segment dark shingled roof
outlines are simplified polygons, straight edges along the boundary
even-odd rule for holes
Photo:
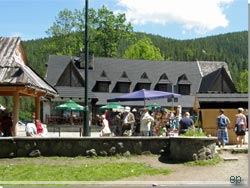
[[[150,89],[155,89],[157,84],[169,82],[175,85],[180,77],[184,75],[186,76],[187,80],[181,80],[180,83],[190,84],[191,92],[189,96],[184,95],[183,97],[179,99],[179,103],[187,107],[192,107],[194,104],[194,100],[196,93],[200,90],[200,85],[204,76],[214,71],[223,66],[228,70],[227,64],[225,62],[193,61],[189,62],[181,61],[163,61],[141,60],[136,60],[116,58],[108,58],[96,57],[94,60],[94,68],[89,70],[89,88],[94,94],[98,99],[97,105],[105,105],[108,98],[112,98],[120,95],[123,93],[111,93],[116,85],[118,81],[124,81],[131,82],[130,86],[131,92],[135,89],[137,83],[141,82],[146,83],[150,83]],[[48,66],[48,70],[46,80],[53,85],[55,84],[70,60],[76,57],[59,56],[51,55],[47,64]],[[101,80],[106,81],[110,81],[109,93],[93,92],[92,90],[96,83],[96,82]],[[168,105],[172,102],[166,102],[166,98],[164,101],[157,100],[157,103],[163,103]],[[79,69],[80,72],[84,79],[84,69]],[[134,105],[138,104],[142,105],[141,101],[130,103]],[[121,77],[126,72],[127,78]],[[71,90],[72,97],[75,91]],[[160,79],[165,74],[165,79]],[[100,77],[105,73],[106,77]],[[129,102],[125,102],[122,104],[129,104]],[[150,104],[151,100],[146,103]],[[142,79],[143,73],[144,77]]]

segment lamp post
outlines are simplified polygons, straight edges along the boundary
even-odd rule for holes
[[[174,97],[172,97],[172,109],[171,110],[175,109],[174,108]],[[171,87],[172,87],[171,90],[172,88],[172,93],[174,93],[174,84],[172,82]]]
[[[89,48],[88,31],[88,0],[85,0],[85,104],[84,119],[83,136],[90,136],[89,129],[89,114],[88,97],[88,72],[89,64],[88,66],[89,54]]]

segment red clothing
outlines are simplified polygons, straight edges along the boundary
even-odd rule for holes
[[[41,124],[40,122],[38,123],[37,121],[36,126],[37,130],[37,134],[42,134],[43,132],[42,122]]]

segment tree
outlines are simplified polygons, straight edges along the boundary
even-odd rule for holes
[[[93,51],[97,56],[101,56],[108,57],[117,56],[118,45],[120,40],[131,38],[133,34],[133,29],[131,23],[126,23],[125,14],[120,14],[116,15],[111,11],[110,11],[104,6],[96,12],[94,9],[89,9],[88,18],[89,23],[88,24],[90,33],[89,35],[90,47],[90,51]],[[58,48],[62,48],[58,52],[62,55],[79,55],[80,50],[84,47],[83,42],[84,41],[83,34],[85,26],[85,10],[77,10],[77,9],[73,12],[69,10],[65,9],[62,11],[60,11],[58,16],[52,26],[48,29],[46,33],[54,38],[55,43]]]
[[[237,90],[240,92],[248,92],[248,70],[244,70],[244,71],[240,73],[240,76],[239,81],[237,85]]]
[[[56,21],[53,24],[46,32],[48,35],[52,36],[56,36],[67,35],[73,32],[73,31],[77,31],[75,29],[76,24],[75,19],[75,17],[72,11],[65,9],[62,11],[60,11],[58,17],[56,17]]]
[[[95,29],[96,33],[95,39],[97,42],[100,56],[109,57],[117,56],[117,54],[118,44],[120,40],[132,37],[133,35],[133,29],[131,23],[126,24],[126,19],[125,14],[121,14],[119,13],[116,17],[113,12],[108,10],[105,6],[102,6],[102,8],[98,10],[97,16],[93,23],[93,28]]]
[[[150,39],[150,38],[145,37],[144,39],[140,40],[135,44],[130,46],[125,52],[123,56],[124,58],[135,59],[155,60],[163,60],[165,59],[161,56],[160,49],[155,47]]]

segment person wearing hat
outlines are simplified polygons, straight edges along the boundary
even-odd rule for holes
[[[122,135],[127,136],[132,136],[133,130],[134,129],[135,117],[133,113],[129,111],[131,110],[131,108],[127,106],[126,106],[124,110],[124,112],[122,120]]]
[[[227,125],[231,123],[230,122],[229,118],[224,114],[224,109],[220,109],[219,112],[219,116],[217,118],[217,129],[218,145],[220,148],[221,144],[223,148],[229,141],[227,126]]]
[[[243,144],[245,139],[246,123],[247,125],[246,120],[246,116],[243,114],[244,110],[243,108],[238,108],[238,112],[235,116],[235,132],[237,137],[236,139],[237,141],[236,146],[237,148],[240,143],[240,148]]]

